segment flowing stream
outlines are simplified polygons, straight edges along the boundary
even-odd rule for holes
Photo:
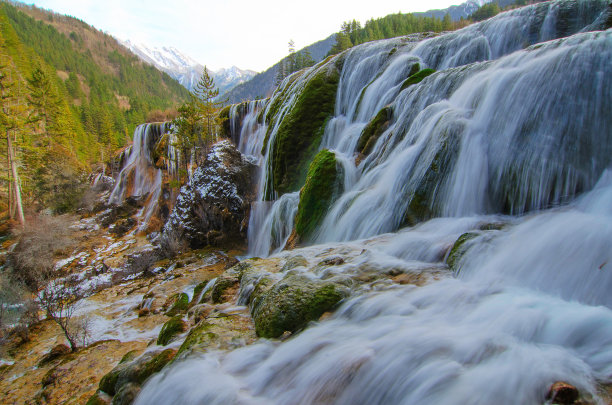
[[[315,235],[315,245],[298,250],[305,258],[335,246],[364,253],[364,259],[374,264],[383,262],[444,268],[444,255],[461,234],[472,232],[455,271],[421,287],[401,285],[355,293],[331,316],[283,342],[265,340],[240,349],[187,356],[147,382],[135,404],[544,404],[547,388],[556,381],[566,381],[576,386],[586,400],[602,405],[610,400],[603,385],[612,383],[612,174],[612,80],[612,30],[600,31],[609,17],[609,1],[559,0],[517,9],[458,31],[420,41],[400,38],[363,44],[346,52],[336,98],[335,114],[326,127],[321,146],[334,151],[343,173],[344,192],[336,199]],[[253,207],[249,232],[250,254],[264,256],[282,249],[291,231],[300,193],[276,195],[262,169],[259,186],[260,201]],[[239,148],[267,168],[271,143],[282,117],[286,114],[315,68],[283,81],[280,87],[293,86],[271,125],[256,118],[268,113],[280,91],[268,102],[251,103],[243,119]],[[368,154],[354,165],[358,141],[363,128],[386,105],[393,111],[387,127]],[[418,84],[401,88],[414,63],[437,70]],[[407,221],[416,195],[427,195],[422,221]],[[435,186],[427,179],[431,170],[437,173]],[[262,153],[266,131],[271,136]]]

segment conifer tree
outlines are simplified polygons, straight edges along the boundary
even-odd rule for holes
[[[221,107],[224,103],[220,101],[216,101],[219,95],[219,91],[214,83],[214,79],[209,74],[205,66],[201,77],[193,91],[192,96],[195,100],[195,104],[202,123],[202,130],[198,137],[199,147],[205,154],[209,144],[213,144],[216,139],[218,131],[221,121],[218,114]]]
[[[31,113],[29,119],[29,123],[37,123],[39,132],[43,137],[46,148],[51,148],[51,133],[56,129],[57,119],[60,107],[60,100],[48,75],[38,66],[33,72],[31,77],[27,79],[29,92],[28,101],[31,108]]]

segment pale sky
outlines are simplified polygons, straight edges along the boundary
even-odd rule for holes
[[[242,69],[263,71],[288,54],[287,42],[292,38],[298,49],[325,38],[340,29],[342,22],[355,19],[363,23],[369,19],[381,17],[391,13],[403,13],[445,8],[453,4],[459,4],[466,0],[373,0],[303,0],[299,1],[283,0],[153,0],[21,0],[25,3],[76,17],[95,27],[121,39],[144,43],[150,46],[172,46],[212,69],[226,68],[235,65]]]

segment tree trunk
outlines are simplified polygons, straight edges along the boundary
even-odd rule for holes
[[[12,145],[12,141],[10,135],[10,131],[7,131],[7,145],[11,168],[15,203],[15,208],[16,208],[19,221],[22,227],[25,225],[25,217],[24,217],[19,180],[14,150]]]

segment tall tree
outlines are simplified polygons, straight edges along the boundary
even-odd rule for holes
[[[10,218],[13,218],[14,212],[16,211],[18,219],[22,227],[25,225],[25,219],[23,209],[20,179],[18,171],[17,157],[11,136],[11,130],[15,129],[18,124],[16,118],[10,111],[10,103],[14,97],[12,90],[14,84],[10,78],[4,66],[0,66],[0,98],[2,105],[0,112],[0,124],[5,131],[7,144],[7,163],[10,170],[8,178],[9,184],[8,190],[9,198],[9,205],[8,209]]]

